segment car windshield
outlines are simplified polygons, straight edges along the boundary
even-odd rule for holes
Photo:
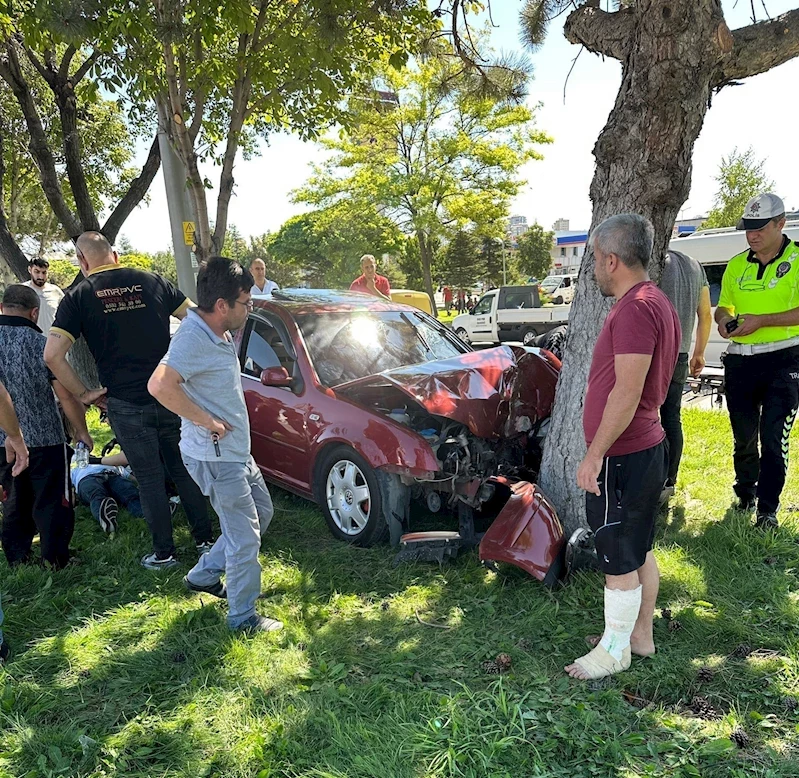
[[[558,288],[562,281],[562,276],[549,276],[543,280],[540,285],[547,292],[551,292]]]
[[[412,311],[371,311],[350,313],[324,313],[298,316],[296,320],[304,337],[309,355],[321,382],[330,387],[399,367],[458,356],[465,350],[434,325]]]

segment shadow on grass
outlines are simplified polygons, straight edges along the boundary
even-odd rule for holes
[[[584,650],[583,637],[601,611],[601,576],[581,573],[567,587],[552,593],[514,568],[497,575],[481,568],[472,553],[447,566],[405,564],[393,569],[393,548],[353,548],[332,540],[317,509],[277,491],[277,514],[264,543],[261,611],[285,620],[285,632],[246,639],[225,629],[225,603],[182,592],[179,573],[156,578],[136,566],[142,532],[128,531],[110,545],[88,549],[86,566],[34,598],[28,615],[11,621],[30,645],[0,678],[5,747],[0,763],[11,775],[306,776],[348,778],[439,776],[628,776],[632,774],[717,776],[791,774],[777,757],[751,762],[723,750],[730,721],[704,722],[671,714],[699,692],[695,665],[729,652],[759,617],[753,606],[789,607],[784,588],[775,601],[748,580],[737,586],[738,562],[729,560],[745,538],[735,516],[691,535],[684,514],[673,516],[660,541],[698,572],[684,583],[664,569],[664,599],[680,603],[674,615],[684,627],[673,633],[658,619],[659,656],[635,662],[629,674],[589,686],[566,679],[560,668]],[[724,711],[725,683],[734,681],[733,708],[772,713],[762,688],[751,699],[741,696],[774,671],[753,658],[729,661],[703,692]],[[482,666],[502,651],[511,656],[512,673],[497,679]],[[625,689],[656,702],[653,708],[637,711],[624,700]]]

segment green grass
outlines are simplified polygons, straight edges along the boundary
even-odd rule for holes
[[[0,673],[0,776],[59,776],[323,778],[470,776],[476,778],[677,776],[715,778],[799,776],[799,714],[787,710],[784,697],[799,694],[799,515],[784,510],[781,530],[763,536],[731,510],[730,438],[726,416],[718,412],[686,412],[688,438],[679,493],[659,529],[656,553],[664,573],[659,606],[670,608],[682,629],[671,630],[659,615],[656,622],[657,657],[634,661],[630,672],[592,686],[567,679],[561,667],[586,650],[582,636],[600,628],[602,587],[597,573],[581,573],[564,588],[552,593],[514,568],[497,575],[481,568],[472,553],[443,568],[425,563],[392,567],[393,550],[386,546],[363,551],[332,540],[317,509],[277,490],[277,513],[263,545],[262,611],[285,620],[285,632],[248,639],[227,632],[224,603],[184,592],[180,579],[195,557],[182,515],[175,523],[182,569],[160,575],[144,571],[137,562],[150,545],[143,523],[124,516],[120,533],[111,541],[102,535],[84,508],[79,511],[74,545],[84,563],[56,574],[28,567],[11,571],[0,561],[7,634],[16,650],[14,659]],[[481,664],[501,651],[513,657],[510,674],[487,676]],[[700,694],[720,713],[711,720],[692,715],[686,707]],[[750,734],[750,747],[738,751],[727,737],[738,724]],[[794,463],[783,503],[799,503],[798,473]],[[762,651],[742,660],[729,656],[743,641]],[[715,669],[714,679],[701,685],[695,674],[705,664]]]

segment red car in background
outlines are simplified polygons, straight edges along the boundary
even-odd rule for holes
[[[463,527],[474,519],[497,516],[481,542],[481,557],[517,563],[541,579],[555,577],[564,541],[556,513],[533,483],[540,463],[541,444],[553,402],[560,361],[544,350],[510,346],[474,351],[432,317],[415,308],[356,293],[321,290],[284,290],[254,301],[254,308],[245,327],[237,333],[244,391],[250,418],[253,456],[268,481],[318,503],[334,537],[363,546],[373,545],[388,532],[395,545],[412,526],[415,506],[421,502],[432,512],[450,512]]]

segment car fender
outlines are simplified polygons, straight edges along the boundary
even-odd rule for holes
[[[323,451],[332,445],[347,445],[356,451],[375,469],[384,468],[399,475],[421,478],[432,478],[440,466],[430,445],[420,436],[402,425],[383,418],[379,418],[362,408],[363,424],[335,424],[322,429],[312,445],[314,474]]]

